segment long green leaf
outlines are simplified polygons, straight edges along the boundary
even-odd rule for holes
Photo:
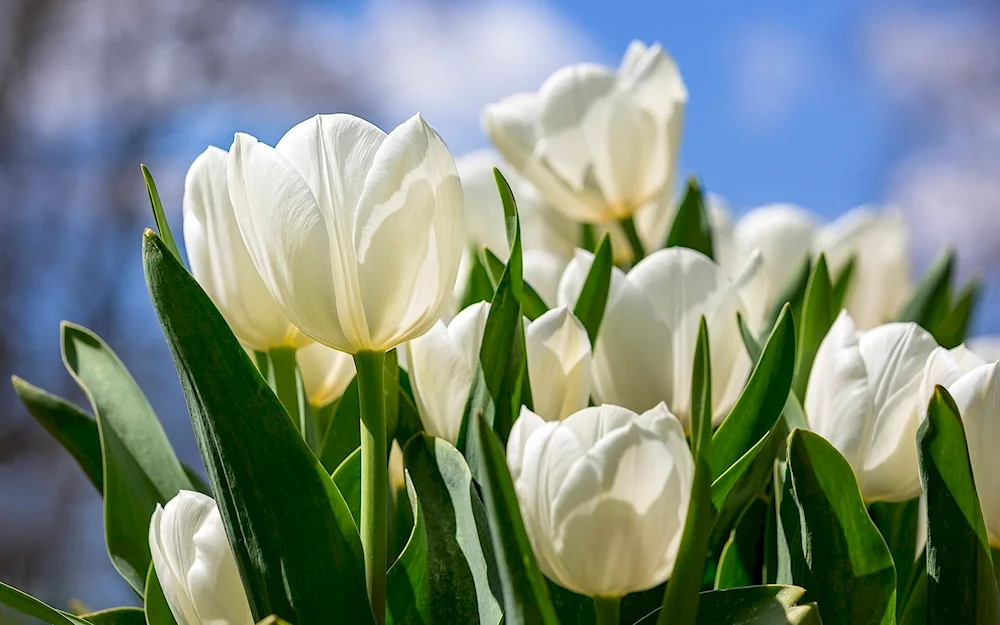
[[[709,460],[713,456],[711,366],[709,336],[705,318],[701,317],[694,359],[691,394],[692,434],[692,445],[695,467],[691,497],[676,561],[671,579],[664,594],[662,611],[658,621],[658,625],[689,625],[695,623],[702,577],[708,545],[715,514],[711,501],[711,489],[712,471]]]
[[[6,605],[20,613],[39,620],[50,625],[90,625],[86,621],[65,612],[58,610],[23,592],[0,581],[0,603]]]
[[[612,245],[610,237],[606,232],[596,250],[592,264],[576,302],[573,311],[574,315],[580,320],[586,330],[592,346],[596,345],[597,336],[606,308],[611,282],[614,263]]]
[[[761,558],[763,551],[762,546],[765,520],[768,507],[764,499],[756,498],[745,509],[737,521],[734,529],[722,552],[717,571],[715,585],[716,589],[722,589],[758,585],[762,582],[761,573],[763,563]]]
[[[171,253],[179,262],[183,262],[168,222],[154,181],[150,171],[145,164],[141,164],[140,166],[147,192],[157,232],[167,248]]]
[[[493,294],[493,288],[491,284],[489,275],[477,250],[473,248],[470,253],[471,264],[464,293],[461,300],[460,304],[461,310],[480,301],[490,301]]]
[[[897,583],[896,603],[898,616],[903,613],[908,599],[908,583],[914,573],[914,568],[917,558],[917,544],[919,499],[915,498],[905,502],[876,502],[870,506],[869,513],[886,542],[895,564]]]
[[[712,229],[701,186],[695,177],[689,179],[686,192],[678,208],[664,247],[682,246],[700,252],[710,258],[714,258]]]
[[[521,304],[524,316],[533,321],[543,314],[548,311],[548,307],[534,288],[528,282],[523,282]],[[482,248],[483,260],[489,276],[491,286],[496,289],[504,271],[505,265],[489,248]]]
[[[839,273],[833,281],[831,293],[831,306],[832,316],[835,318],[844,307],[850,288],[853,283],[853,277],[856,266],[856,257],[851,257],[847,264],[841,269]]]
[[[327,624],[334,613],[358,623],[372,623],[374,619],[367,598],[360,541],[345,501],[327,473],[303,441],[296,428],[206,294],[153,233],[146,230],[143,247],[147,285],[181,381],[195,433],[255,619],[275,614],[298,625]]]
[[[790,306],[791,312],[794,319],[801,319],[801,312],[809,279],[812,274],[812,257],[805,257],[796,271],[780,293],[774,303],[769,313],[765,316],[763,328],[773,328],[786,304]]]
[[[133,607],[119,607],[86,614],[79,618],[94,625],[146,625],[145,613],[142,609]]]
[[[979,298],[981,286],[975,279],[963,289],[956,299],[955,304],[944,319],[937,325],[935,335],[942,347],[950,349],[956,347],[966,339],[974,310]]]
[[[948,250],[939,257],[927,272],[924,277],[899,315],[897,321],[910,322],[915,322],[933,334],[937,325],[947,314],[950,308],[950,285],[954,269],[955,255],[953,250]]]
[[[146,574],[151,561],[148,539],[150,519],[157,504],[165,504],[183,489],[195,489],[177,458],[161,425],[141,390],[115,354],[99,337],[82,327],[64,323],[62,327],[62,352],[66,367],[90,400],[97,420],[103,459],[104,514],[107,549],[114,567],[137,593],[143,593]]]
[[[147,625],[177,625],[169,606],[153,566],[151,565],[147,574],[144,598],[145,621]]]
[[[540,571],[525,530],[503,448],[488,422],[478,415],[471,423],[469,435],[475,439],[481,452],[477,459],[480,464],[478,473],[484,477],[481,484],[493,546],[496,555],[504,602],[504,624],[509,625],[535,624],[554,625],[558,623],[555,611],[548,593],[545,579]]]
[[[797,355],[792,390],[800,397],[804,397],[808,380],[816,354],[822,341],[832,325],[836,315],[832,306],[832,287],[825,257],[821,254],[814,266],[806,290],[799,326],[799,333],[797,343]]]
[[[361,489],[361,452],[360,447],[350,454],[333,473],[331,477],[342,495],[353,520],[356,528],[360,529],[361,519],[360,521],[362,496]]]
[[[742,394],[713,437],[711,462],[713,479],[723,474],[770,431],[781,414],[788,398],[795,366],[795,327],[787,304],[782,311]]]
[[[965,433],[957,407],[945,388],[938,386],[930,403],[927,417],[917,435],[922,483],[927,497],[927,623],[958,623],[993,624],[1000,623],[1000,599],[984,522],[971,466]]]
[[[785,565],[779,566],[778,583],[794,583],[807,589],[807,599],[819,605],[823,622],[829,625],[850,625],[860,623],[895,623],[895,570],[889,549],[867,512],[850,465],[830,443],[814,433],[797,429],[790,433],[787,452],[788,469],[779,506],[784,548],[779,548],[779,558],[787,558]]]
[[[700,592],[696,625],[746,624],[751,625],[821,625],[819,614],[815,605],[796,605],[804,592],[802,588],[791,586],[768,585]],[[636,625],[652,625],[663,612],[658,610],[636,623]]]

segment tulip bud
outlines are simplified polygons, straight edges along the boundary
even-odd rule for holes
[[[911,294],[909,239],[908,230],[901,214],[894,211],[879,213],[863,207],[848,212],[822,230],[818,239],[818,249],[824,252],[832,275],[837,276],[853,257],[854,267],[845,305],[860,329],[869,329],[896,318]]]
[[[312,342],[289,321],[267,289],[251,259],[240,233],[230,196],[227,178],[228,152],[215,147],[210,147],[193,162],[186,176],[183,204],[183,229],[186,249],[193,275],[222,314],[237,338],[253,349],[264,351],[277,347],[299,347]]]
[[[706,316],[711,343],[713,423],[719,424],[740,395],[750,370],[751,363],[742,343],[737,322],[737,312],[747,313],[739,290],[756,270],[759,256],[752,257],[739,280],[731,281],[715,263],[700,253],[685,248],[674,247],[658,251],[647,257],[626,274],[613,268],[607,305],[594,350],[593,364],[594,396],[596,402],[621,405],[638,413],[664,401],[685,425],[689,423],[692,368],[700,318]],[[567,268],[559,287],[559,303],[574,306],[593,260],[593,255],[580,250]]]
[[[687,94],[676,65],[658,44],[650,48],[636,41],[629,48],[618,71],[590,63],[564,67],[552,75],[537,93],[516,95],[484,109],[483,119],[484,128],[504,158],[537,188],[548,201],[571,219],[591,223],[614,221],[633,215],[642,207],[672,190]]]
[[[355,376],[356,372],[354,361],[350,355],[318,343],[314,343],[297,351],[296,358],[308,401],[313,407],[321,408],[340,398]]]
[[[973,474],[990,545],[995,549],[1000,547],[1000,488],[998,484],[1000,473],[1000,456],[996,453],[1000,442],[1000,363],[994,362],[977,367],[964,375],[948,387],[963,420]]]
[[[307,335],[330,347],[352,354],[362,351],[384,352],[429,330],[450,300],[463,247],[464,231],[461,187],[453,159],[439,135],[417,114],[387,135],[370,123],[349,115],[319,115],[292,128],[273,149],[246,134],[236,134],[227,173],[237,221],[250,255],[269,291],[289,318]]]
[[[215,502],[211,498],[200,493],[182,490],[163,507],[157,505],[150,522],[149,541],[153,566],[171,612],[178,625],[253,625],[254,621],[231,547]]]
[[[525,408],[511,430],[507,450],[507,458],[528,536],[542,572],[561,586],[588,596],[617,597],[654,587],[669,578],[674,567],[692,490],[694,463],[681,425],[662,403],[640,416],[624,408],[609,405],[587,408],[559,422],[547,422]]]
[[[586,407],[589,401],[591,388],[591,346],[586,330],[580,321],[564,306],[547,311],[533,322],[525,321],[525,337],[528,371],[532,392],[534,412],[546,420],[560,420]]]
[[[818,349],[810,376],[804,405],[810,428],[825,438],[841,452],[854,469],[862,495],[868,501],[904,501],[920,495],[921,490],[918,470],[916,434],[927,405],[921,393],[926,362],[937,346],[931,335],[914,323],[892,323],[859,333],[850,315],[843,310]]]

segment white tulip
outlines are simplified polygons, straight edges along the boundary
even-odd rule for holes
[[[186,176],[183,203],[183,230],[186,250],[193,274],[226,320],[234,334],[250,348],[263,351],[279,347],[299,347],[312,342],[290,322],[269,292],[255,267],[242,238],[230,198],[227,177],[228,152],[215,147],[208,147],[192,164]]]
[[[524,250],[523,257],[523,276],[525,281],[530,284],[546,305],[550,307],[556,306],[558,289],[562,276],[568,264],[568,259],[548,250]]]
[[[759,263],[759,256],[752,257],[738,280],[730,281],[718,265],[700,253],[684,248],[674,247],[658,251],[647,257],[626,274],[615,268],[605,312],[594,350],[593,365],[595,402],[620,405],[639,413],[664,401],[685,425],[689,424],[692,371],[700,318],[705,315],[709,330],[712,374],[713,423],[720,424],[740,394],[750,371],[751,363],[743,345],[737,322],[737,313],[747,314],[740,290],[745,282],[751,279]],[[559,287],[559,304],[574,307],[593,260],[593,254],[580,250],[565,272]]]
[[[537,187],[550,203],[573,220],[594,223],[617,220],[634,215],[641,207],[673,189],[687,91],[674,62],[659,45],[648,47],[636,41],[631,44],[618,71],[594,64],[566,66],[552,75],[537,93],[518,94],[484,109],[483,127],[505,159]]]
[[[1000,441],[1000,363],[995,362],[977,367],[947,387],[963,419],[971,464],[990,545],[995,548],[1000,548],[1000,456],[997,452]]]
[[[410,374],[416,401],[426,430],[429,434],[455,443],[458,437],[469,393],[479,362],[479,355],[490,307],[489,303],[481,302],[464,309],[447,325],[440,321],[425,335],[409,343]],[[558,420],[587,406],[591,389],[591,356],[589,339],[583,326],[566,308],[556,308],[545,313],[534,321],[524,320],[527,363],[533,402],[537,411],[549,420]]]
[[[824,252],[832,275],[837,276],[853,257],[855,262],[850,285],[844,306],[851,314],[860,329],[869,329],[896,318],[911,295],[908,229],[901,214],[896,211],[877,212],[867,206],[850,211],[828,226],[820,233],[817,244],[819,250]]]
[[[925,412],[937,385],[948,387],[958,379],[970,371],[986,363],[984,359],[970,350],[964,344],[950,350],[942,347],[935,348],[928,358],[924,367],[923,376],[920,391],[921,408]]]
[[[925,366],[937,346],[931,335],[914,323],[891,323],[858,333],[850,314],[843,310],[818,349],[810,376],[804,405],[810,428],[825,438],[841,452],[854,469],[862,495],[868,501],[906,501],[921,493],[918,469],[916,433],[926,408],[922,388]]]
[[[314,343],[297,351],[296,357],[307,399],[312,406],[321,408],[340,398],[357,373],[352,356],[318,343]]]
[[[243,239],[263,281],[290,320],[305,333],[322,344],[353,354],[362,351],[384,352],[427,331],[440,316],[451,295],[463,247],[464,230],[461,186],[453,159],[440,136],[417,114],[387,135],[372,124],[347,114],[317,116],[293,127],[273,148],[239,132],[232,145],[228,171],[230,193]]]
[[[254,621],[233,553],[215,502],[209,497],[197,492],[181,491],[164,506],[157,505],[150,522],[149,543],[153,566],[174,619],[178,625],[253,625]]]
[[[624,408],[609,405],[587,408],[559,422],[547,422],[525,408],[512,428],[506,453],[527,533],[542,573],[563,587],[588,596],[617,597],[654,587],[669,578],[674,567],[692,490],[694,464],[681,424],[662,403],[640,416]]]
[[[969,339],[965,342],[969,349],[988,362],[993,362],[1000,361],[1000,336],[990,336],[980,336]]]

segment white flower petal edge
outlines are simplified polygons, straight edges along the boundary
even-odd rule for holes
[[[529,537],[543,573],[564,587],[589,596],[620,596],[655,586],[671,576],[690,498],[694,470],[693,461],[680,423],[662,403],[640,416],[624,408],[606,405],[584,409],[561,422],[546,423],[525,408],[511,431],[508,460]]]
[[[150,523],[149,539],[152,562],[169,607],[178,625],[253,625],[254,621],[236,564],[215,502],[204,494],[181,490],[165,507],[157,506]]]

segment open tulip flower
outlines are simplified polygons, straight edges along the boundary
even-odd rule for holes
[[[481,302],[464,309],[447,326],[441,321],[426,334],[408,344],[410,374],[419,411],[427,432],[452,443],[457,441],[470,391],[477,367],[490,304]],[[586,330],[567,308],[559,307],[546,312],[534,321],[524,320],[528,372],[535,408],[546,420],[559,420],[587,406],[591,389],[591,349]]]
[[[713,424],[719,424],[739,396],[751,367],[740,337],[736,314],[747,312],[740,291],[757,269],[756,256],[747,264],[740,278],[732,282],[717,264],[698,252],[676,247],[657,251],[640,262],[626,274],[615,268],[603,322],[594,349],[593,365],[594,397],[596,402],[620,405],[637,412],[649,409],[664,401],[687,428],[690,421],[690,402],[692,369],[700,317],[706,316],[711,338]],[[580,250],[567,269],[560,284],[559,300],[562,305],[574,305],[593,261],[592,254]]]
[[[150,523],[149,534],[149,546],[156,574],[171,612],[177,625],[253,625],[254,621],[231,548],[216,503],[209,497],[198,492],[182,491],[162,507],[158,505]]]
[[[193,162],[186,176],[183,204],[183,228],[185,244],[193,275],[226,319],[235,335],[246,345],[257,350],[266,351],[272,348],[288,347],[297,348],[312,342],[288,318],[266,287],[255,266],[241,235],[230,197],[227,175],[229,156],[225,150],[210,146]]]
[[[529,538],[543,573],[558,584],[583,595],[614,598],[653,587],[671,577],[691,495],[694,465],[681,424],[662,403],[641,415],[612,405],[585,408],[560,422],[548,422],[525,408],[511,430],[507,451],[507,459]]]

